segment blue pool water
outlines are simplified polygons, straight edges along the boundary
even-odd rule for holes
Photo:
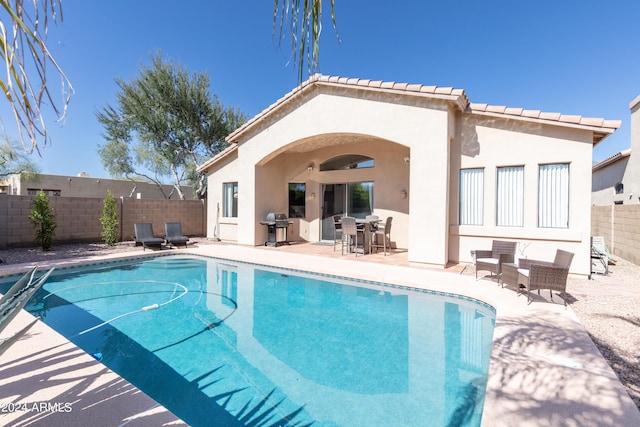
[[[170,256],[60,270],[50,277],[26,308],[87,352],[193,426],[227,425],[402,426],[478,426],[481,419],[495,316],[493,308],[471,299],[368,282],[350,282],[343,279],[203,257]]]

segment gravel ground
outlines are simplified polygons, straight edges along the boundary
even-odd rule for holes
[[[610,266],[609,276],[595,275],[591,279],[570,277],[567,288],[567,301],[582,323],[603,356],[607,360],[637,406],[640,410],[640,267],[623,259],[618,258],[616,265]],[[82,256],[101,255],[131,251],[140,251],[140,247],[136,247],[133,242],[123,242],[113,246],[107,246],[99,243],[87,244],[58,245],[50,252],[43,252],[38,248],[27,248],[0,250],[0,265],[60,259]],[[190,242],[196,246],[214,243],[204,238],[191,238]]]
[[[640,266],[616,257],[616,265],[609,266],[609,276],[593,275],[592,280],[570,278],[568,285],[568,301],[601,353],[610,365],[639,409],[640,409]]]

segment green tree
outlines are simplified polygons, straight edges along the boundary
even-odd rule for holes
[[[2,143],[0,143],[0,178],[13,174],[38,174],[38,167],[30,160],[22,148],[17,145],[19,144],[13,144],[8,140],[6,140]]]
[[[293,63],[298,66],[298,81],[302,82],[306,62],[307,72],[310,76],[318,70],[320,53],[319,44],[322,28],[322,0],[274,0],[273,29],[273,38],[277,37],[278,43],[282,42],[288,35],[291,40],[291,50]],[[329,0],[331,8],[331,19],[336,36],[338,37],[335,13],[335,0]]]
[[[102,237],[105,244],[112,246],[116,244],[118,240],[119,217],[117,211],[117,201],[110,191],[109,189],[103,203],[103,212],[100,220],[102,227]]]
[[[138,77],[131,82],[115,79],[119,89],[116,95],[118,104],[115,108],[108,105],[95,114],[104,128],[103,136],[106,141],[98,150],[104,166],[112,177],[143,178],[155,183],[160,187],[165,178],[169,177],[180,198],[185,198],[181,186],[185,181],[198,189],[198,196],[204,196],[204,178],[196,170],[197,166],[226,147],[225,137],[246,120],[244,114],[233,108],[225,108],[209,91],[209,79],[206,73],[190,73],[181,66],[164,60],[159,53],[151,58],[151,67],[142,66]]]
[[[70,98],[74,91],[70,82],[46,46],[47,29],[51,19],[55,23],[62,20],[61,0],[26,1],[22,0],[0,0],[0,56],[3,61],[5,73],[0,75],[0,87],[13,112],[22,144],[30,152],[39,150],[38,138],[42,138],[42,146],[46,145],[49,138],[43,114],[43,107],[51,108],[60,121],[64,119]],[[52,68],[60,76],[61,92],[61,102],[55,100],[48,86],[48,71]]]
[[[32,207],[29,218],[36,232],[36,243],[40,245],[43,251],[48,251],[53,247],[56,225],[56,216],[54,210],[50,205],[49,199],[42,189],[34,199],[32,203]]]

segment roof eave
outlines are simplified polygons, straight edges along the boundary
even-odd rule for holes
[[[628,148],[628,149],[618,152],[604,160],[592,166],[592,172],[594,172],[605,167],[615,163],[630,156],[632,152],[632,148]]]
[[[621,125],[621,121],[617,120],[605,120],[602,126],[586,124],[575,121],[552,120],[538,117],[529,117],[522,115],[515,115],[497,112],[482,111],[471,109],[470,113],[480,115],[498,118],[522,121],[533,123],[540,123],[555,126],[593,131],[593,140],[592,142],[594,146],[603,140],[618,129]]]
[[[227,157],[232,153],[237,150],[237,143],[229,146],[196,168],[199,173],[205,173],[214,165]]]
[[[225,138],[228,143],[238,143],[242,138],[243,134],[250,131],[253,127],[266,120],[293,100],[297,99],[318,86],[348,88],[354,90],[377,92],[406,96],[412,96],[443,100],[451,103],[456,109],[463,111],[467,108],[469,101],[464,90],[450,87],[443,87],[419,85],[413,84],[356,79],[316,74],[288,93],[230,134]]]

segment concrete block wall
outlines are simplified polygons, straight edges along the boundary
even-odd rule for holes
[[[629,261],[640,265],[640,205],[632,205],[592,206],[592,235],[597,236],[604,236],[606,243],[613,255],[619,256]]]
[[[120,241],[132,240],[134,235],[134,222],[152,222],[156,237],[164,236],[164,222],[178,221],[182,223],[183,233],[188,236],[206,236],[206,203],[202,200],[172,200],[119,198],[117,203],[120,220]],[[104,198],[68,197],[49,197],[50,203],[56,214],[57,224],[54,243],[93,242],[102,242],[102,229],[99,219],[102,214]],[[35,246],[35,232],[28,218],[34,196],[21,196],[0,194],[0,249],[18,247],[28,247]]]
[[[181,222],[183,234],[190,236],[206,236],[206,201],[202,200],[161,200],[139,199],[124,199],[124,203],[122,206],[122,240],[129,240],[133,238],[134,234],[134,223],[151,223],[153,228],[154,234],[158,237],[164,236],[164,226],[165,222]]]

